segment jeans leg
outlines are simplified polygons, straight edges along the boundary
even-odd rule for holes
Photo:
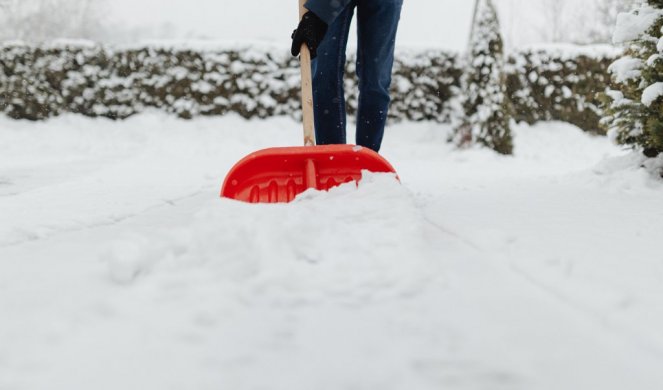
[[[358,18],[358,40],[357,73],[360,93],[357,120],[357,144],[379,151],[382,141],[387,118],[389,104],[391,100],[390,93],[394,55],[395,42],[403,0],[358,0],[357,10]]]
[[[357,0],[353,0],[329,27],[328,32],[318,48],[318,57],[312,62],[313,84],[313,93],[316,140],[317,145],[340,144],[346,144],[346,112],[344,86],[343,80],[346,60],[345,54],[351,22],[354,15],[354,10]]]

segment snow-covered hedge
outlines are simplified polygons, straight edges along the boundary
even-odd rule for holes
[[[124,118],[148,108],[157,108],[188,118],[198,115],[220,115],[230,111],[236,112],[245,117],[263,117],[290,113],[295,107],[298,81],[295,62],[285,56],[275,57],[267,51],[245,50],[196,50],[156,47],[116,50],[95,45],[61,45],[50,47],[37,47],[15,44],[0,48],[0,103],[4,112],[13,118],[42,119],[65,112],[73,112],[91,116],[104,116],[112,118]]]
[[[118,50],[95,45],[63,44],[44,47],[29,46],[17,43],[0,46],[0,110],[12,118],[37,120],[67,112],[114,118],[125,118],[148,108],[158,108],[185,118],[201,115],[221,115],[231,111],[248,118],[262,118],[277,115],[299,115],[299,73],[297,61],[291,58],[286,51],[276,55],[274,50],[241,48],[223,49],[203,48],[190,49],[174,47],[154,46]],[[452,95],[452,88],[457,82],[460,72],[455,55],[439,52],[426,51],[414,53],[406,53],[396,61],[394,83],[395,92],[391,113],[393,119],[445,121],[448,117],[447,103]],[[357,102],[355,77],[348,80],[348,108],[351,113],[355,111]],[[355,72],[351,58],[348,65],[349,75]]]
[[[124,118],[150,108],[155,108],[186,118],[202,115],[222,115],[231,111],[249,118],[289,115],[299,116],[299,74],[297,61],[286,52],[269,47],[256,48],[182,47],[171,45],[146,45],[130,48],[114,48],[76,42],[34,46],[17,43],[8,43],[0,46],[0,111],[13,118],[38,120],[69,112],[113,118]],[[542,48],[511,54],[507,68],[509,95],[513,97],[515,119],[530,122],[553,119],[571,122],[589,131],[596,131],[600,115],[594,94],[603,91],[609,79],[606,66],[616,58],[608,49],[592,49],[598,53],[588,54],[587,50],[553,50]],[[400,50],[394,67],[393,98],[390,114],[392,120],[426,120],[446,122],[452,115],[452,99],[459,89],[462,66],[456,54],[435,50]],[[356,77],[349,77],[347,81],[348,111],[352,114],[357,106]],[[348,58],[347,74],[354,76],[354,58]]]
[[[517,51],[510,56],[507,66],[507,89],[512,101],[516,120],[531,123],[540,121],[557,120],[572,123],[589,132],[602,133],[599,123],[603,114],[598,96],[612,83],[607,69],[622,51],[611,46],[591,46],[549,45]]]

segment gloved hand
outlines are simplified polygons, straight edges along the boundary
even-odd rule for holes
[[[292,37],[293,41],[291,50],[292,56],[297,56],[300,54],[301,44],[306,43],[311,53],[311,58],[315,58],[317,55],[317,49],[328,29],[328,25],[311,11],[305,13],[297,29],[293,32]]]

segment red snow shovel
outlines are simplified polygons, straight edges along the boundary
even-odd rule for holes
[[[302,99],[305,147],[290,147],[265,149],[249,155],[237,163],[226,176],[221,193],[222,197],[253,203],[289,203],[299,194],[309,189],[328,190],[344,183],[361,181],[363,170],[379,173],[395,173],[394,169],[385,159],[371,149],[350,145],[335,145],[315,146],[312,87],[311,62],[310,50],[304,43],[301,49]],[[307,11],[304,7],[305,0],[300,0],[300,18]]]

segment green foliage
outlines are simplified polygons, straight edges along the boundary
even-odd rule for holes
[[[648,0],[631,12],[634,18],[645,15],[656,15],[654,22],[644,28],[644,32],[631,42],[624,42],[627,46],[624,56],[613,63],[610,68],[616,88],[610,89],[600,97],[604,104],[605,114],[602,124],[618,143],[642,150],[647,156],[654,157],[663,152],[663,89],[663,84],[656,84],[663,82],[663,45],[659,44],[663,33],[663,0]]]
[[[571,123],[590,133],[605,135],[605,131],[600,127],[599,122],[604,113],[601,107],[601,103],[596,95],[596,90],[602,90],[611,83],[610,74],[606,71],[610,64],[622,54],[621,50],[606,46],[589,46],[547,45],[545,46],[521,49],[511,54],[506,65],[507,81],[507,92],[513,108],[512,115],[516,121],[532,124],[542,121],[562,121]]]
[[[454,140],[460,147],[475,143],[488,147],[502,154],[513,154],[512,136],[510,126],[510,111],[509,102],[506,96],[506,79],[504,71],[504,65],[503,42],[496,10],[491,0],[478,0],[476,7],[468,56],[468,66],[461,80],[464,97],[463,106],[465,116],[455,131]]]
[[[187,49],[165,46],[145,46],[123,49],[88,44],[38,45],[8,43],[0,46],[0,113],[16,119],[42,120],[65,113],[121,119],[151,109],[158,109],[184,118],[235,113],[247,118],[260,118],[279,115],[300,116],[298,63],[276,50],[205,48]],[[604,89],[609,77],[606,67],[622,53],[601,47],[546,47],[512,52],[505,68],[511,112],[515,120],[531,123],[553,120],[570,122],[589,132],[596,132],[601,111],[594,96],[595,91]],[[394,67],[390,121],[431,121],[448,124],[461,111],[456,96],[466,94],[460,87],[460,79],[468,66],[457,54],[438,50],[398,50]],[[346,72],[347,107],[350,116],[357,110],[357,81],[354,75],[354,58],[349,57]]]
[[[65,113],[76,113],[88,116],[122,119],[149,109],[158,109],[186,119],[199,116],[213,116],[235,113],[248,119],[287,115],[299,118],[301,114],[299,75],[299,63],[286,52],[268,49],[244,48],[184,48],[154,45],[122,49],[98,45],[76,44],[57,44],[30,45],[19,43],[0,44],[0,112],[14,119],[42,120]],[[455,53],[428,50],[400,54],[395,60],[390,120],[403,120],[448,122],[452,112],[451,103],[454,91],[458,88],[462,67]],[[348,111],[351,115],[356,112],[358,93],[353,57],[348,57],[346,84]]]

